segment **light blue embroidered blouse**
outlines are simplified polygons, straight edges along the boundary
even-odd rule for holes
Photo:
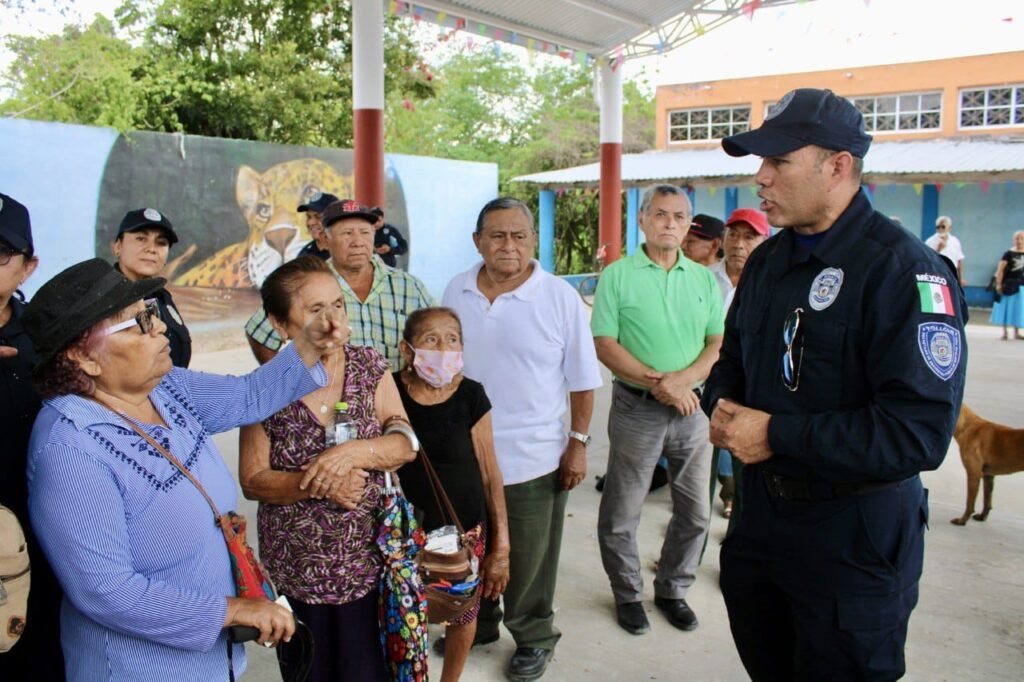
[[[228,679],[229,646],[223,624],[227,608],[226,597],[236,594],[223,534],[214,523],[212,510],[195,486],[113,412],[89,399],[72,395],[46,400],[35,424],[29,450],[30,517],[37,536],[66,593],[60,618],[68,681],[127,680],[180,682]],[[307,370],[292,345],[269,363],[244,377],[221,376],[173,368],[150,395],[167,426],[140,425],[200,480],[221,514],[236,509],[236,483],[210,435],[262,420],[327,382],[322,364]],[[233,645],[232,656],[236,678],[245,670],[244,646]]]

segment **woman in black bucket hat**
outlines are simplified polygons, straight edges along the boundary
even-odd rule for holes
[[[243,624],[260,630],[258,641],[270,647],[290,638],[295,626],[290,612],[271,602],[236,598],[231,564],[220,529],[211,520],[211,509],[196,487],[158,450],[167,450],[203,486],[222,515],[236,507],[236,484],[210,435],[261,420],[327,382],[319,357],[340,346],[341,327],[328,311],[311,321],[283,354],[245,377],[218,376],[172,367],[165,327],[150,297],[165,284],[161,277],[131,281],[100,258],[69,267],[41,287],[26,309],[22,320],[39,353],[33,379],[45,402],[34,426],[29,452],[29,507],[32,524],[66,593],[61,625],[68,680],[140,680],[226,679],[245,670],[244,647],[230,642],[226,627]]]

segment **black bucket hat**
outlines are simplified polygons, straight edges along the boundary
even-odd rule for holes
[[[22,323],[36,350],[40,363],[47,362],[79,335],[97,323],[132,304],[149,297],[163,287],[167,280],[158,277],[135,281],[129,280],[104,259],[94,258],[69,267],[45,283],[31,299],[22,316]]]

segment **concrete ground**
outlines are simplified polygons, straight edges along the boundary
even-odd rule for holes
[[[930,491],[931,527],[926,539],[926,558],[919,605],[911,620],[907,651],[907,680],[1021,680],[1024,667],[1024,481],[1024,475],[998,478],[995,488],[994,509],[987,522],[958,527],[948,523],[964,509],[965,478],[955,441],[939,470],[922,475]],[[653,629],[639,638],[623,631],[615,624],[612,598],[600,561],[596,538],[596,521],[599,495],[593,488],[593,477],[605,471],[608,446],[605,426],[611,390],[607,385],[597,393],[587,482],[570,495],[559,574],[556,623],[564,634],[544,680],[656,680],[660,679],[747,680],[732,643],[725,607],[717,584],[719,572],[717,545],[724,536],[726,522],[716,501],[708,551],[688,600],[700,619],[700,628],[687,634],[672,628],[654,607],[650,586],[644,600]],[[1024,341],[999,341],[999,330],[982,324],[968,327],[969,361],[966,401],[985,418],[1022,429],[1024,414],[1019,392],[1024,375]],[[639,534],[645,581],[649,587],[670,510],[668,492],[664,488],[649,496]],[[515,645],[505,632],[500,642],[473,650],[463,677],[467,682],[504,679],[504,669]],[[192,368],[223,373],[242,373],[255,366],[247,349],[240,348],[196,355]],[[250,645],[248,682],[280,680],[272,652]],[[237,468],[237,433],[227,433],[215,438],[231,468]],[[241,506],[250,519],[255,519],[255,505],[247,502]],[[442,660],[432,658],[436,680]]]

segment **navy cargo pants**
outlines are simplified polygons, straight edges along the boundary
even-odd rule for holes
[[[916,605],[923,560],[923,537],[927,522],[927,495],[917,475],[879,491],[833,499],[812,501],[787,499],[772,494],[759,465],[744,467],[743,488],[744,511],[733,534],[727,538],[721,551],[721,586],[728,611],[731,631],[743,664],[753,681],[826,680],[894,680],[904,675],[904,650],[910,613]]]

